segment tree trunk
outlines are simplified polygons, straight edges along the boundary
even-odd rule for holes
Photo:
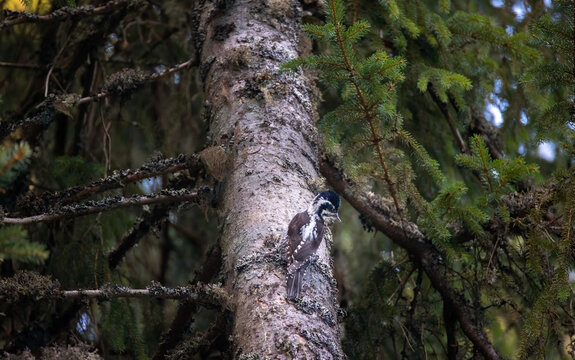
[[[278,70],[281,63],[298,55],[302,10],[299,1],[280,0],[244,1],[211,2],[199,1],[195,10],[198,15],[196,45],[199,51],[206,101],[206,113],[213,145],[223,146],[229,156],[209,160],[217,165],[226,164],[227,173],[213,176],[223,178],[220,196],[222,227],[221,245],[224,262],[225,287],[231,296],[234,315],[232,341],[234,358],[250,358],[254,356],[277,359],[294,358],[344,358],[341,347],[336,290],[329,253],[330,235],[318,251],[318,260],[308,270],[301,300],[293,302],[286,301],[286,232],[289,221],[296,213],[306,209],[314,194],[310,190],[309,181],[319,177],[315,106],[310,81],[301,73],[284,73]]]

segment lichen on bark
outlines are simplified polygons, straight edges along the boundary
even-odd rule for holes
[[[200,1],[196,3],[197,44],[199,53],[212,146],[222,146],[229,155],[229,170],[222,182],[220,208],[222,227],[221,245],[223,258],[225,286],[233,303],[233,328],[231,336],[234,358],[249,358],[255,354],[260,358],[345,358],[341,348],[335,281],[333,277],[329,252],[324,242],[318,252],[318,261],[307,271],[303,302],[295,304],[286,300],[285,235],[290,218],[305,208],[314,195],[307,184],[318,176],[318,138],[315,126],[316,121],[314,86],[303,72],[281,72],[280,65],[287,60],[298,56],[302,10],[299,1],[268,0],[263,2],[239,1],[216,4]]]

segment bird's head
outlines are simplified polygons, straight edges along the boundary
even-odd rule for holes
[[[316,196],[312,202],[310,210],[311,213],[316,215],[323,221],[330,222],[336,219],[340,221],[342,220],[339,217],[338,212],[340,204],[340,199],[337,193],[330,191],[323,191]]]

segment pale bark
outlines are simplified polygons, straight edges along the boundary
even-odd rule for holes
[[[221,248],[224,259],[225,287],[229,293],[234,315],[232,341],[234,358],[313,359],[345,358],[341,348],[336,289],[328,247],[325,242],[320,248],[318,261],[310,266],[303,290],[304,300],[293,303],[286,301],[286,285],[285,236],[290,219],[298,212],[304,210],[314,195],[308,183],[319,177],[313,87],[303,73],[284,73],[278,70],[281,63],[298,55],[302,10],[299,2],[282,0],[244,1],[214,3],[199,1],[196,5],[197,46],[200,51],[200,66],[205,87],[206,109],[213,145],[223,145],[229,156],[228,171],[221,186],[220,205],[222,224]]]

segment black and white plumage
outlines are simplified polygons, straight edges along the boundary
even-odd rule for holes
[[[323,239],[327,226],[332,220],[336,219],[340,220],[338,214],[340,203],[339,195],[332,191],[323,191],[316,196],[307,210],[296,214],[289,224],[287,233],[289,249],[288,250],[288,270],[287,293],[288,300],[299,297],[303,283],[303,279],[311,258],[316,252]]]

